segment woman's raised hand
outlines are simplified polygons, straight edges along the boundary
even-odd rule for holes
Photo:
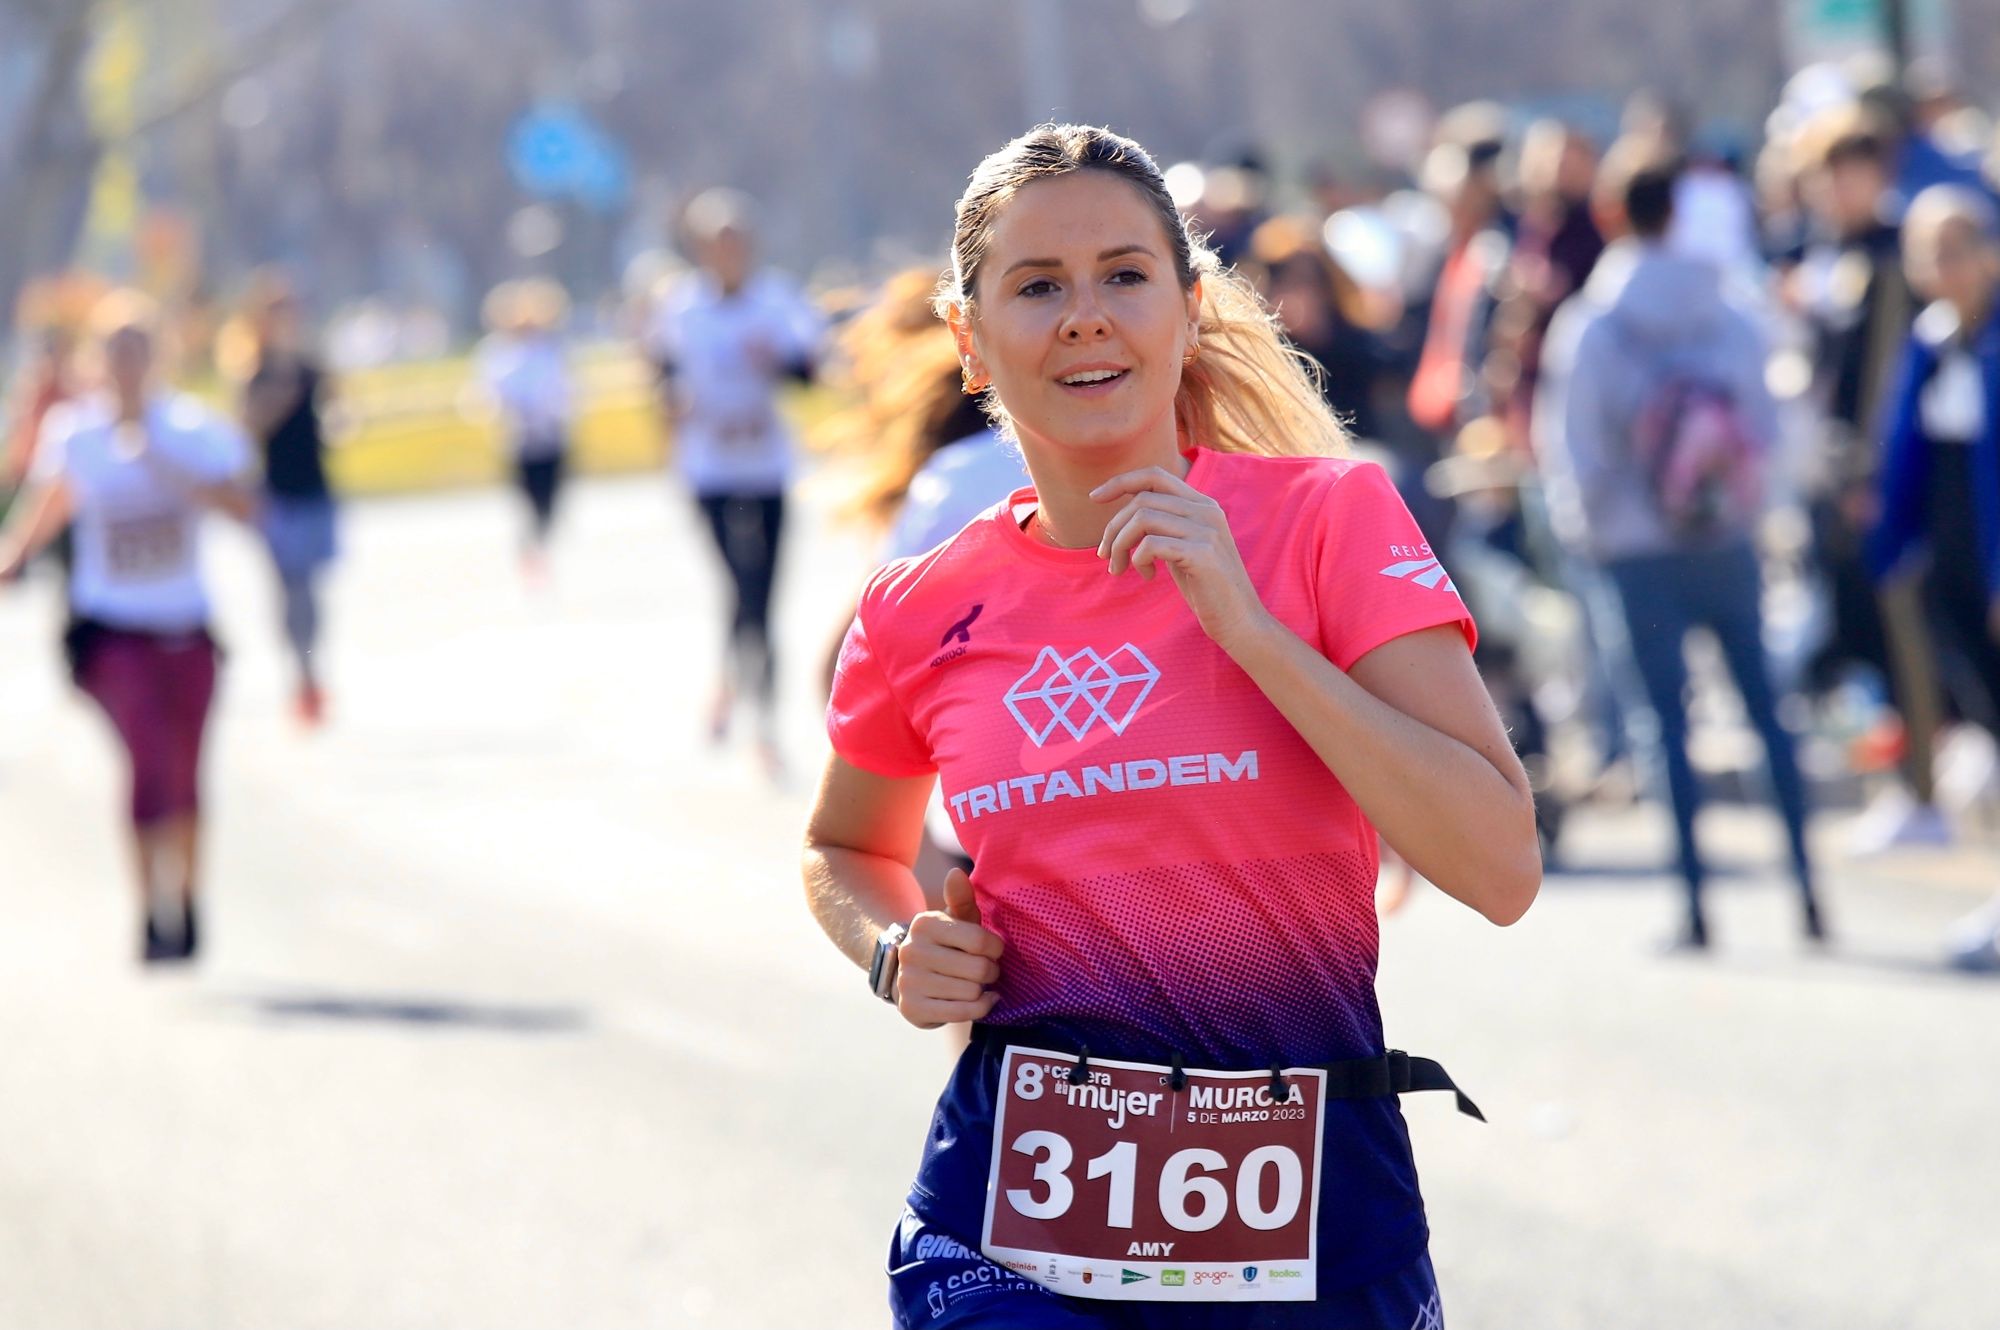
[[[988,988],[999,979],[1003,943],[997,935],[982,926],[970,879],[962,870],[953,867],[944,881],[945,910],[920,913],[910,922],[908,934],[898,949],[896,1006],[907,1021],[920,1028],[984,1019],[999,997]]]
[[[1268,615],[1244,567],[1221,506],[1163,467],[1149,467],[1119,475],[1092,490],[1091,497],[1101,503],[1124,502],[1108,523],[1098,549],[1114,576],[1133,569],[1149,580],[1164,566],[1207,635],[1225,649],[1262,626]]]

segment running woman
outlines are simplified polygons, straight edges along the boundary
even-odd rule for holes
[[[669,290],[648,333],[648,350],[658,372],[665,411],[673,431],[676,465],[694,497],[729,577],[731,596],[722,672],[708,712],[712,739],[725,739],[739,692],[748,693],[757,707],[759,755],[773,775],[781,769],[775,729],[775,666],[769,618],[794,455],[792,435],[777,407],[777,391],[788,380],[811,381],[823,325],[817,313],[787,279],[773,271],[754,268],[755,233],[750,201],[734,191],[716,189],[700,194],[687,208],[683,230],[701,269]]]
[[[258,521],[279,579],[283,608],[283,627],[297,670],[293,710],[302,724],[314,728],[324,721],[325,699],[318,654],[321,627],[319,580],[337,553],[335,501],[325,466],[326,437],[323,416],[332,396],[332,381],[303,345],[298,299],[284,277],[266,270],[253,278],[237,333],[242,340],[242,386],[239,402],[240,418],[261,452],[263,481]]]
[[[940,292],[967,378],[1021,444],[1033,480],[935,551],[891,563],[868,582],[844,648],[828,713],[833,746],[805,835],[806,892],[822,928],[913,1026],[978,1022],[942,1099],[889,1256],[890,1304],[900,1326],[1441,1326],[1416,1175],[1396,1092],[1452,1086],[1437,1064],[1386,1050],[1374,991],[1376,830],[1438,887],[1500,925],[1518,920],[1539,890],[1540,867],[1529,786],[1471,661],[1472,625],[1451,583],[1380,468],[1339,458],[1343,433],[1251,290],[1185,230],[1153,160],[1136,144],[1098,128],[1043,125],[981,162],[957,208],[951,267]],[[910,868],[930,790],[937,780],[976,871],[948,873],[934,911]]]
[[[521,554],[523,572],[532,582],[546,574],[547,547],[567,458],[574,409],[572,380],[561,330],[569,305],[562,287],[547,279],[520,279],[497,286],[484,303],[484,316],[491,331],[480,347],[475,360],[481,388],[498,409],[516,468],[516,480],[529,506],[529,523]]]
[[[158,319],[149,301],[133,293],[113,293],[94,314],[107,392],[52,412],[19,517],[0,538],[0,580],[11,578],[69,517],[75,521],[75,565],[69,585],[70,623],[65,639],[74,680],[106,713],[130,758],[132,847],[143,925],[142,960],[190,960],[197,950],[198,849],[200,840],[199,757],[217,673],[217,651],[208,631],[209,605],[198,561],[197,536],[202,513],[214,509],[247,521],[254,511],[248,444],[236,430],[193,400],[161,389],[155,379]]]

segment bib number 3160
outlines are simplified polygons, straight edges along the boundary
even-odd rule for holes
[[[1091,1060],[1082,1079],[1073,1079],[1073,1056],[1013,1047],[1004,1058],[982,1245],[988,1257],[1059,1292],[1075,1296],[1129,1300],[1311,1300],[1324,1072],[1305,1068],[1287,1072],[1285,1089],[1275,1093],[1270,1074],[1190,1071],[1177,1091],[1168,1068],[1151,1064]]]

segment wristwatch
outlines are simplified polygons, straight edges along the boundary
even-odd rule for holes
[[[898,966],[899,946],[909,933],[904,925],[897,923],[886,927],[877,939],[873,959],[868,972],[868,980],[871,991],[884,1001],[894,1004],[896,1000],[896,981]]]

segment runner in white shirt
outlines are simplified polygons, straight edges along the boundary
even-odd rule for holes
[[[989,427],[941,447],[912,480],[902,508],[884,546],[883,561],[919,554],[943,543],[986,510],[1029,481],[1020,449],[1004,440],[997,429]]]
[[[131,770],[130,810],[143,923],[143,960],[189,960],[197,948],[196,907],[199,828],[198,768],[202,739],[216,678],[217,652],[208,631],[209,605],[198,562],[198,530],[203,512],[213,508],[246,520],[253,514],[249,447],[236,429],[193,400],[159,390],[154,381],[157,316],[149,301],[133,293],[117,293],[101,306],[95,319],[107,381],[105,394],[59,408],[47,420],[27,498],[0,541],[0,580],[9,580],[73,516],[76,560],[69,587],[70,625],[64,639],[76,683],[102,707],[127,751]]]
[[[824,325],[810,303],[782,275],[753,268],[754,236],[750,202],[734,191],[710,190],[690,204],[683,224],[700,269],[669,290],[648,331],[647,349],[660,374],[663,403],[673,430],[676,466],[698,503],[730,579],[733,595],[722,675],[710,708],[711,734],[718,741],[725,737],[739,690],[750,694],[758,710],[760,755],[774,775],[780,768],[774,727],[775,665],[768,623],[795,442],[777,407],[778,390],[787,379],[811,380]]]
[[[481,387],[499,411],[515,463],[517,482],[529,506],[530,521],[522,552],[523,571],[532,579],[543,574],[555,507],[564,474],[574,408],[572,381],[560,329],[567,312],[567,297],[556,283],[541,278],[504,283],[487,296],[484,313],[491,332],[476,353],[476,371]]]

